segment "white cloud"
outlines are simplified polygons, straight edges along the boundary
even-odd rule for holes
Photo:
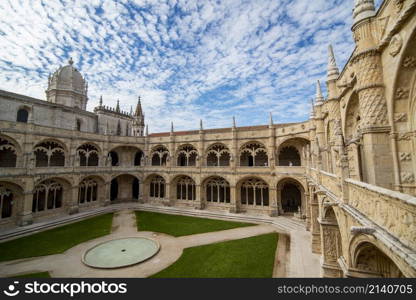
[[[43,99],[48,75],[73,56],[77,66],[89,81],[89,110],[98,103],[99,96],[103,94],[105,105],[114,105],[119,98],[124,111],[136,104],[138,94],[142,96],[144,110],[152,132],[169,129],[172,119],[177,130],[198,128],[199,119],[203,118],[205,128],[230,126],[233,114],[237,116],[239,125],[267,124],[269,110],[275,115],[275,120],[283,122],[304,120],[308,117],[309,100],[314,94],[315,79],[325,80],[328,43],[333,43],[339,66],[345,63],[353,47],[352,36],[350,30],[353,1],[333,0],[294,0],[249,0],[206,1],[188,0],[71,1],[59,0],[38,1],[22,0],[5,0],[0,2],[0,43],[3,49],[0,58],[1,88]]]

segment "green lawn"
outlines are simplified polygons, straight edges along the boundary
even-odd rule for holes
[[[22,275],[13,276],[10,278],[51,278],[49,272],[39,272],[37,273],[24,274]]]
[[[272,233],[248,238],[218,243],[208,245],[189,248],[185,249],[179,260],[167,268],[152,276],[152,278],[271,278],[273,273],[274,262],[278,236],[276,233]]]
[[[95,217],[49,230],[6,242],[0,244],[0,261],[4,261],[32,257],[61,253],[74,246],[83,242],[102,236],[109,234],[111,230],[113,214],[112,213]]]
[[[217,220],[203,218],[166,214],[143,211],[136,211],[137,226],[139,231],[148,231],[165,233],[176,237],[201,233],[211,232],[230,229],[241,227],[252,226],[257,224]]]

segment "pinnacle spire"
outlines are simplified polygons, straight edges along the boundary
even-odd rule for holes
[[[273,120],[272,112],[268,113],[270,114],[270,118],[269,123],[270,126],[273,126],[274,123]]]
[[[353,23],[354,25],[363,20],[367,18],[369,18],[375,16],[376,12],[375,11],[375,7],[374,0],[355,0],[355,5],[353,11]]]
[[[149,134],[148,128],[148,124],[146,124],[146,128],[145,135],[148,136]]]
[[[311,106],[310,119],[313,119],[315,116],[314,101],[312,97],[311,102]]]
[[[317,82],[316,89],[316,96],[315,101],[316,99],[316,104],[314,105],[322,105],[324,101],[324,96],[323,98],[321,87],[319,79]]]
[[[102,95],[100,97],[99,104],[100,108],[103,104],[103,99]]]
[[[200,129],[202,132],[203,128],[203,122],[201,118],[200,120]]]
[[[72,66],[74,62],[71,56],[69,60],[68,59],[68,64]]]
[[[233,116],[233,128],[236,128],[236,123],[235,116]]]
[[[116,112],[120,112],[120,109],[119,100],[118,98],[116,108]]]
[[[337,79],[339,75],[339,70],[336,64],[335,56],[334,53],[332,45],[330,44],[328,47],[328,62],[327,79],[328,81]]]
[[[171,133],[175,132],[174,131],[174,128],[173,121],[171,121]]]
[[[136,106],[135,115],[136,116],[142,116],[143,114],[141,103],[141,98],[139,95],[138,100],[138,102]]]

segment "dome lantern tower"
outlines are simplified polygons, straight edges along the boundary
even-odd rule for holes
[[[88,98],[87,94],[88,88],[88,84],[79,71],[73,66],[74,64],[72,58],[70,58],[67,65],[59,68],[48,80],[48,86],[46,90],[46,97],[48,102],[59,104],[84,110],[86,109]]]

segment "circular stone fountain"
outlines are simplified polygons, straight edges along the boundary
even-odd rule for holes
[[[90,267],[108,269],[125,267],[140,263],[154,256],[160,250],[160,245],[155,241],[147,238],[139,237],[132,238],[127,238],[117,239],[101,243],[93,247],[86,251],[82,258],[82,262]]]

